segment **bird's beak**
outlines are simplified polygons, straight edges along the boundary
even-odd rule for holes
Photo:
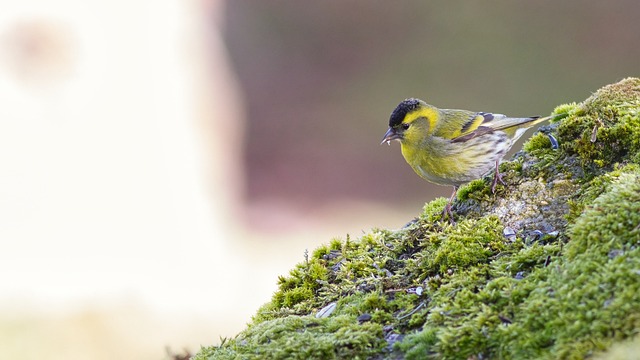
[[[394,129],[390,127],[384,135],[384,136],[380,144],[382,144],[386,142],[388,145],[393,140],[399,140],[403,137],[397,133],[396,133],[395,129]]]

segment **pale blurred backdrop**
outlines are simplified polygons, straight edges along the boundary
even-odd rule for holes
[[[526,116],[548,114],[556,104],[582,100],[601,86],[640,73],[640,3],[636,1],[557,1],[472,3],[457,1],[419,2],[202,0],[198,1],[0,0],[0,357],[22,359],[168,359],[165,346],[178,353],[217,343],[221,336],[234,336],[275,290],[277,278],[303,259],[304,252],[335,237],[358,236],[372,227],[398,228],[418,213],[424,203],[451,190],[422,182],[402,160],[397,144],[378,146],[391,110],[405,97],[419,97],[435,105]]]

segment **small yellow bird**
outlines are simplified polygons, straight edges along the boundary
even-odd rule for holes
[[[391,114],[389,122],[389,128],[385,134],[381,143],[389,143],[393,140],[400,141],[402,154],[407,162],[419,176],[430,182],[441,185],[452,185],[454,190],[443,212],[443,220],[446,215],[453,222],[451,207],[454,198],[460,185],[482,177],[495,169],[495,174],[491,189],[494,193],[498,181],[504,185],[498,166],[501,160],[519,137],[529,128],[548,119],[539,117],[511,118],[501,114],[450,109],[439,109],[418,99],[411,98],[401,102]]]

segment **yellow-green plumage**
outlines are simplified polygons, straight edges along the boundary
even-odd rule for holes
[[[518,138],[531,126],[548,119],[535,117],[521,118],[512,118],[499,114],[448,109],[439,109],[416,99],[407,99],[400,103],[392,113],[389,122],[389,128],[382,141],[400,140],[403,157],[417,174],[426,180],[437,184],[454,186],[454,196],[458,186],[483,176],[495,169],[496,175],[492,189],[501,180],[497,165]],[[450,211],[450,203],[445,211]]]

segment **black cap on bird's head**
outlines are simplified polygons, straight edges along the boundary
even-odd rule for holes
[[[403,136],[401,130],[399,128],[408,113],[412,112],[419,108],[421,101],[414,98],[409,98],[411,99],[406,99],[399,104],[390,115],[389,124],[389,128],[385,134],[381,143],[381,144],[387,142],[389,145],[392,140],[402,140]]]
[[[408,113],[413,111],[417,109],[420,105],[420,100],[413,98],[409,98],[411,99],[406,99],[399,104],[394,110],[391,114],[389,121],[389,127],[395,127],[401,124],[404,119]]]

